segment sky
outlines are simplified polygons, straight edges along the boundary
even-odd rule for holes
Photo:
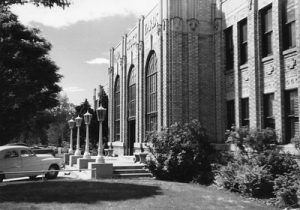
[[[17,14],[20,21],[25,25],[29,27],[35,27],[40,29],[40,35],[47,39],[52,45],[50,56],[60,69],[59,72],[63,77],[59,84],[68,97],[70,102],[78,105],[86,99],[92,104],[93,90],[102,84],[107,92],[108,88],[109,49],[118,44],[122,36],[130,30],[136,24],[138,19],[141,15],[145,15],[157,4],[158,0],[71,0],[71,6],[64,9],[57,7],[52,8],[36,7],[30,4],[24,5],[15,5],[11,7],[13,13]]]

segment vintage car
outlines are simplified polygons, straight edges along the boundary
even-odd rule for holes
[[[0,183],[5,179],[24,177],[28,176],[32,179],[39,175],[45,174],[46,179],[52,179],[56,178],[60,169],[62,165],[62,161],[60,158],[56,158],[49,154],[35,154],[31,148],[24,146],[11,146],[0,146]]]

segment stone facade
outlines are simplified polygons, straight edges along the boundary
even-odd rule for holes
[[[187,122],[197,118],[207,128],[208,136],[212,142],[220,143],[224,142],[224,135],[230,113],[233,117],[233,123],[238,127],[243,126],[245,111],[243,109],[245,103],[243,99],[248,98],[249,127],[254,128],[265,128],[264,99],[266,94],[274,93],[273,110],[276,130],[281,142],[286,142],[286,94],[287,90],[297,90],[299,85],[300,69],[297,65],[300,61],[300,33],[296,33],[296,46],[285,51],[282,46],[282,7],[281,0],[158,0],[158,4],[146,15],[138,19],[136,26],[128,33],[123,36],[121,42],[110,51],[109,83],[109,120],[110,140],[113,144],[114,151],[120,155],[130,155],[139,150],[143,144],[148,126],[154,123],[158,130],[168,126],[175,122]],[[272,5],[272,56],[262,57],[261,23],[261,10]],[[247,38],[248,54],[246,63],[240,65],[241,50],[240,45],[240,21],[247,19]],[[233,67],[228,70],[225,65],[227,57],[224,31],[232,27],[233,61]],[[156,59],[155,89],[147,82],[149,78],[149,71],[152,67],[153,55]],[[296,22],[296,31],[300,32],[300,1],[295,0]],[[234,101],[233,114],[227,106],[229,100]],[[149,91],[155,93],[155,102],[151,104],[152,97]],[[135,94],[130,93],[133,78]],[[154,109],[153,115],[149,114],[148,106]],[[148,121],[146,116],[153,116],[152,121]],[[133,116],[131,108],[135,109]],[[133,70],[135,76],[131,77]]]

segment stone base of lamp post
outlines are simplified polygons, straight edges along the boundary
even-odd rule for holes
[[[70,148],[68,151],[69,154],[74,154],[74,150]]]
[[[112,178],[113,176],[113,164],[105,163],[93,163],[89,162],[88,165],[88,169],[96,169],[91,171],[91,178],[93,179],[108,178]]]
[[[81,155],[70,155],[69,160],[69,166],[71,166],[71,167],[75,164],[77,164],[77,161],[78,159],[84,157]]]
[[[99,163],[105,163],[105,160],[103,156],[99,156],[99,154],[96,158],[96,161],[94,162]]]
[[[87,159],[91,159],[91,154],[89,152],[85,152],[83,156],[83,158]]]
[[[78,148],[75,152],[76,157],[77,156],[80,156],[81,154],[80,148],[79,150]]]
[[[69,165],[70,161],[69,162],[70,158],[70,155],[72,155],[68,153],[64,153],[64,157],[63,161],[64,159],[64,164],[67,165]]]
[[[77,159],[77,165],[78,169],[88,169],[88,163],[91,162],[95,162],[95,159],[87,158],[89,159],[82,157],[84,158],[81,158]]]

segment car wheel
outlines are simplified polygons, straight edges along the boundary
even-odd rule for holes
[[[58,171],[50,171],[51,170],[59,170],[59,167],[56,165],[51,165],[48,170],[49,170],[49,172],[46,173],[45,177],[48,179],[55,179],[57,177],[58,173]]]
[[[36,176],[29,176],[30,181],[31,180],[35,180],[36,178]]]

